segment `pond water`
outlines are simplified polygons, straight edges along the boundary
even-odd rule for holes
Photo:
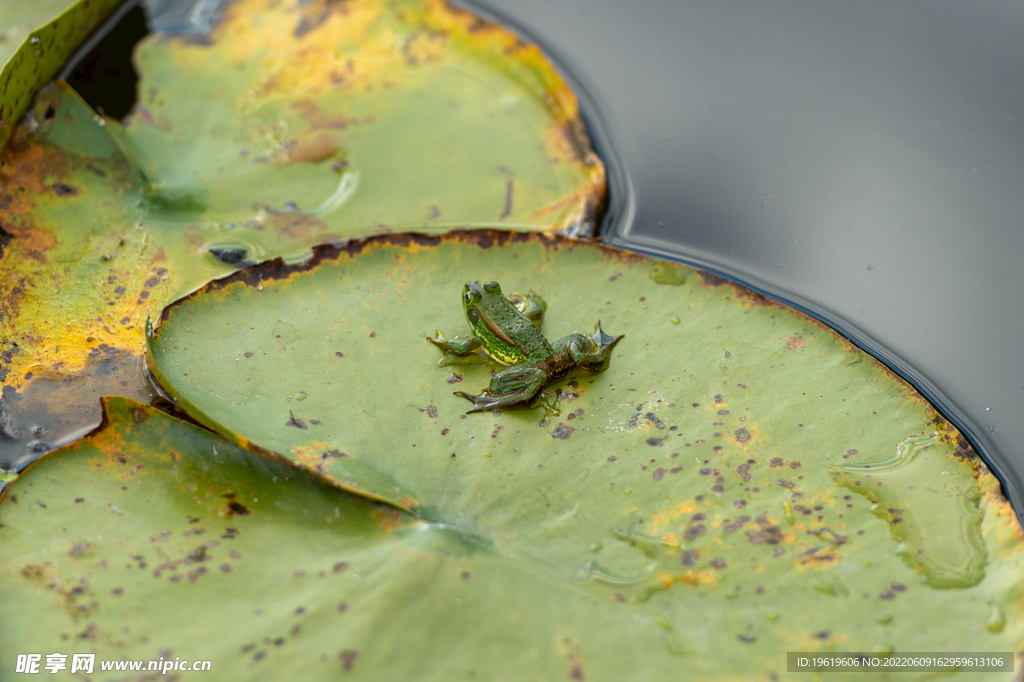
[[[621,3],[608,0],[479,0],[479,5],[541,43],[588,93],[585,110],[613,173],[613,209],[602,235],[612,245],[676,258],[711,270],[801,308],[828,323],[907,378],[965,432],[999,476],[1018,514],[1024,501],[1024,366],[1020,351],[1024,343],[1024,121],[1024,5],[997,1],[822,4],[797,0]]]
[[[970,438],[1002,481],[1016,510],[1024,503],[1024,427],[1014,415],[1024,415],[1024,269],[1018,264],[1024,247],[1024,64],[1024,5],[997,2],[822,5],[796,1],[628,4],[601,0],[480,0],[472,7],[510,24],[544,47],[580,92],[591,132],[609,168],[612,201],[601,234],[609,244],[678,259],[710,270],[789,303],[827,322],[911,381]],[[207,28],[217,3],[210,0],[146,0],[151,26],[172,32]],[[128,9],[113,41],[126,46],[141,36],[140,11]],[[110,66],[97,61],[88,72],[65,71],[84,94]],[[13,461],[32,439],[26,432],[24,442],[1,444],[0,460]],[[108,80],[112,90],[130,90],[130,75],[127,80]]]

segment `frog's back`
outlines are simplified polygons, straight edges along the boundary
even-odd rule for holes
[[[508,365],[513,365],[525,362],[541,362],[549,358],[553,353],[551,346],[536,326],[502,295],[498,294],[500,301],[496,300],[489,307],[484,327],[476,333],[486,336],[484,345],[486,353],[499,362]]]

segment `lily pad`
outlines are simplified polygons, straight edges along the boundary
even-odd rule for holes
[[[0,149],[7,144],[16,122],[29,106],[37,90],[54,77],[61,65],[101,22],[120,4],[121,0],[97,0],[74,2],[67,0],[0,0],[0,64],[4,64],[0,72]]]
[[[664,269],[657,261],[598,246],[549,237],[480,232],[443,237],[397,236],[316,251],[314,259],[297,267],[274,262],[219,280],[166,310],[150,341],[150,368],[180,406],[198,420],[258,454],[288,459],[343,488],[492,541],[495,551],[662,618],[699,666],[723,676],[778,673],[786,650],[1018,650],[1024,632],[1017,572],[1022,550],[1020,528],[995,479],[958,432],[906,383],[825,326],[793,310],[705,273],[680,268],[666,285],[651,277]],[[486,364],[452,364],[424,339],[438,328],[447,336],[467,331],[459,299],[465,281],[494,279],[508,292],[536,292],[548,302],[542,330],[550,340],[600,324],[610,334],[624,334],[603,374],[570,376],[550,386],[538,409],[466,415],[471,405],[452,391],[480,392],[491,378]],[[878,510],[889,485],[912,489],[909,503]],[[990,631],[990,602],[1006,616],[998,633]],[[870,482],[871,492],[859,494],[857,479]],[[948,622],[959,623],[955,641],[949,639]]]
[[[267,2],[232,2],[209,37],[151,35],[137,47],[140,103],[124,123],[98,116],[63,82],[43,90],[0,161],[0,230],[12,236],[0,259],[0,378],[23,398],[33,377],[78,384],[82,395],[95,389],[96,357],[116,353],[142,356],[144,319],[210,280],[255,262],[278,257],[294,261],[308,257],[310,246],[403,229],[432,232],[487,226],[591,235],[604,198],[604,169],[590,147],[574,95],[536,47],[522,42],[513,33],[439,1]],[[145,376],[128,374],[118,379],[136,387]],[[69,430],[95,425],[99,414],[92,400],[93,418]],[[46,424],[51,433],[68,432],[57,424]],[[144,399],[144,387],[129,395]]]
[[[92,435],[37,462],[7,490],[0,507],[0,573],[5,587],[0,597],[0,666],[13,672],[15,653],[96,653],[94,680],[125,679],[125,672],[102,672],[103,661],[149,660],[206,660],[215,679],[279,680],[293,674],[300,660],[303,679],[462,679],[513,680],[596,679],[625,680],[668,676],[679,663],[665,649],[666,632],[637,608],[606,601],[522,563],[497,555],[485,542],[336,490],[289,466],[257,459],[202,429],[126,399],[107,398],[105,425]]]

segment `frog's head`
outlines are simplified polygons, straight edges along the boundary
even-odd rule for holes
[[[473,281],[465,284],[463,295],[463,305],[467,321],[475,333],[479,333],[479,329],[484,325],[483,319],[486,315],[486,310],[497,298],[503,298],[499,284],[493,281],[483,284]],[[484,314],[480,315],[483,309]]]

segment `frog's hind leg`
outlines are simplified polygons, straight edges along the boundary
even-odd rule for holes
[[[531,366],[522,367],[514,366],[500,372],[493,377],[488,388],[476,396],[461,391],[453,393],[471,401],[475,404],[467,413],[508,409],[519,409],[532,407],[536,402],[544,385],[548,379],[548,374],[542,370]]]
[[[438,330],[435,338],[431,337],[426,337],[426,339],[444,351],[453,353],[457,355],[467,355],[475,351],[483,346],[483,342],[481,338],[472,335],[464,338],[455,337],[455,338],[445,340]]]
[[[546,301],[540,296],[531,292],[525,296],[517,293],[513,293],[506,297],[516,308],[522,314],[533,323],[538,330],[540,329],[547,306]]]
[[[568,355],[578,366],[595,373],[603,372],[608,365],[612,349],[625,335],[613,337],[604,333],[598,320],[594,334],[586,334],[574,333],[556,342],[553,346],[554,352]]]

